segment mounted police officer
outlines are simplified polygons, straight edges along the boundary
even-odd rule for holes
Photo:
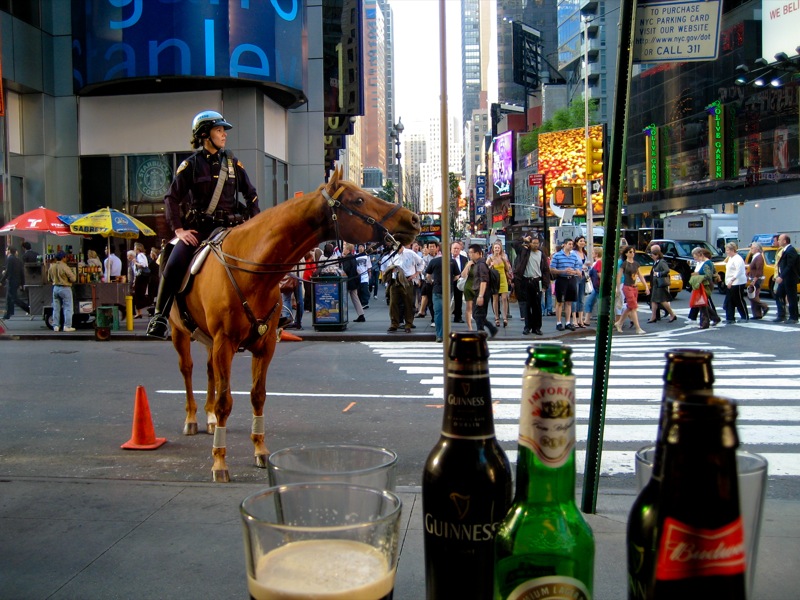
[[[259,213],[257,193],[242,165],[232,154],[225,152],[227,131],[233,127],[218,112],[207,110],[195,115],[192,126],[192,147],[198,150],[179,165],[174,179],[165,197],[167,222],[174,231],[177,241],[174,245],[169,244],[162,258],[162,270],[154,314],[148,326],[147,335],[163,339],[169,336],[168,318],[173,298],[181,283],[197,246],[217,228],[234,226]],[[247,203],[243,206],[237,198],[240,192]]]

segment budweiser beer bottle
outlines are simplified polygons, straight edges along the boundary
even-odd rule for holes
[[[422,491],[426,593],[428,600],[472,599],[485,600],[492,596],[493,542],[496,527],[508,511],[511,499],[511,472],[509,462],[495,436],[488,367],[488,348],[484,332],[451,333],[449,343],[449,360],[444,392],[444,412],[441,437],[430,453],[423,472]]]
[[[498,530],[495,540],[495,578],[494,599],[499,600],[543,600],[568,598],[574,600],[591,600],[593,580],[594,541],[591,529],[575,504],[575,378],[571,373],[571,349],[557,344],[538,344],[530,348],[523,379],[517,467],[516,493],[512,507]]]
[[[712,365],[713,353],[706,351],[677,349],[666,353],[667,361],[663,377],[664,383],[660,416],[651,478],[633,503],[629,516],[627,527],[628,587],[628,600],[646,600],[652,597],[656,547],[656,525],[658,517],[658,501],[661,489],[664,448],[663,434],[666,430],[667,401],[683,401],[690,392],[710,394],[714,381]]]
[[[736,456],[737,441],[735,405],[725,398],[688,395],[684,401],[667,402],[664,441],[663,474],[658,511],[655,577],[652,597],[657,600],[703,598],[745,599],[745,550],[739,501]]]

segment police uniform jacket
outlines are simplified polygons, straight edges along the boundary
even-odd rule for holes
[[[167,221],[173,231],[180,228],[189,228],[185,218],[189,211],[205,212],[209,205],[217,185],[221,167],[220,160],[220,152],[212,154],[203,148],[193,154],[179,165],[174,179],[165,197]],[[230,152],[225,152],[224,156],[229,172],[215,210],[215,215],[242,215],[247,219],[261,212],[258,206],[257,193],[241,163]],[[245,207],[239,203],[238,193],[242,194],[246,202]]]

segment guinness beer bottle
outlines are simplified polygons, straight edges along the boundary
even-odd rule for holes
[[[575,379],[571,372],[571,349],[557,344],[538,344],[530,348],[523,379],[515,498],[512,507],[498,530],[495,541],[495,580],[494,599],[499,600],[558,599],[591,600],[593,582],[594,541],[591,529],[579,511],[575,502]]]
[[[662,483],[663,460],[665,443],[662,437],[666,431],[667,403],[671,401],[685,401],[688,393],[705,394],[710,396],[714,381],[712,365],[713,353],[706,351],[678,349],[665,353],[667,361],[663,377],[664,383],[660,416],[651,478],[633,503],[629,516],[627,527],[628,589],[628,600],[651,600],[654,581],[656,546],[656,527],[658,516],[658,501]],[[694,396],[699,400],[705,396]]]
[[[449,343],[449,360],[444,389],[444,412],[441,437],[430,453],[426,462],[422,484],[426,594],[428,600],[474,599],[485,600],[492,596],[493,541],[495,529],[508,510],[511,498],[511,473],[509,461],[495,438],[488,366],[488,347],[485,333],[481,332],[451,333]]]
[[[736,458],[737,441],[735,405],[725,398],[689,395],[682,401],[667,402],[666,429],[664,436],[663,476],[658,511],[654,593],[654,600],[698,598],[724,598],[728,600],[745,600],[746,563],[743,526],[740,510]]]

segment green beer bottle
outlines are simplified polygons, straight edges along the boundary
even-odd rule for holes
[[[523,379],[515,497],[510,511],[495,535],[495,577],[494,596],[496,600],[551,599],[568,597],[577,600],[591,600],[593,583],[594,541],[591,529],[579,511],[575,502],[575,379],[571,372],[571,348],[556,344],[537,344],[530,348]]]

